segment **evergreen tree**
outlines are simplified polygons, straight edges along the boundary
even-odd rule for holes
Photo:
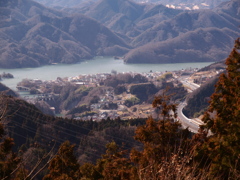
[[[86,163],[84,164],[80,167],[80,171],[82,176],[81,180],[90,180],[101,179],[103,178],[102,174],[98,171],[95,165],[90,163]]]
[[[54,179],[63,180],[79,180],[80,178],[80,169],[79,171],[80,166],[77,161],[76,157],[74,155],[73,148],[74,150],[74,145],[71,145],[69,141],[65,141],[60,147],[56,156],[51,161],[48,168],[50,172],[44,178],[44,180],[50,180]]]
[[[239,54],[240,46],[240,37],[235,42],[235,46],[226,61],[227,68],[226,69],[226,73],[221,74],[218,82],[217,82],[214,94],[211,96],[211,100],[208,112],[206,112],[203,120],[206,124],[201,128],[206,131],[210,130],[211,134],[208,138],[206,142],[202,144],[201,148],[198,149],[197,153],[198,155],[203,154],[207,155],[207,158],[211,161],[210,165],[210,173],[212,176],[220,176],[226,179],[230,178],[233,174],[233,170],[239,174],[240,166],[240,99],[240,52]]]
[[[2,141],[0,144],[0,178],[3,179],[12,179],[15,175],[16,170],[18,169],[18,165],[20,161],[20,157],[19,159],[16,154],[12,152],[12,148],[14,144],[14,143],[13,139],[8,137],[3,139],[1,136]]]
[[[127,156],[127,152],[121,149],[115,142],[112,142],[106,145],[107,148],[106,153],[107,154],[102,155],[102,159],[99,159],[97,163],[96,168],[98,172],[101,172],[103,178],[107,180],[127,180],[129,179],[134,180],[139,178],[136,176],[135,169],[131,163],[130,159]]]
[[[153,107],[157,108],[159,117],[158,116],[158,120],[155,120],[151,117],[147,120],[145,125],[138,127],[136,131],[135,139],[143,143],[144,146],[143,151],[138,151],[133,149],[131,153],[131,159],[137,166],[140,179],[164,179],[166,176],[166,172],[170,169],[163,171],[164,166],[168,164],[173,158],[174,154],[178,154],[180,151],[182,152],[188,137],[189,131],[180,129],[181,125],[177,122],[174,121],[177,116],[176,111],[176,105],[168,102],[170,101],[169,96],[164,95],[155,98],[153,102]]]

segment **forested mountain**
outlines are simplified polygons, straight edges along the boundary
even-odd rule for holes
[[[84,14],[95,19],[116,31],[124,32],[128,31],[133,28],[134,28],[134,22],[144,11],[144,5],[138,4],[130,1],[120,0],[110,1],[112,0],[101,0],[89,7],[89,9]]]
[[[224,3],[212,10],[204,10],[190,11],[168,8],[163,5],[146,4],[138,3],[128,0],[100,0],[90,5],[81,6],[67,11],[59,11],[45,7],[31,0],[2,0],[0,4],[1,11],[0,36],[1,41],[0,46],[0,67],[7,68],[35,67],[47,64],[56,63],[75,63],[84,59],[88,59],[98,55],[105,56],[123,56],[126,63],[162,63],[185,62],[219,61],[226,57],[239,33],[240,16],[239,11],[240,4],[238,0],[233,0]]]
[[[229,52],[234,41],[239,34],[239,30],[238,26],[240,23],[240,16],[238,12],[240,7],[239,1],[233,0],[213,10],[189,11],[181,13],[170,19],[165,21],[163,21],[150,28],[135,38],[132,42],[133,47],[142,45],[144,46],[131,50],[125,57],[125,61],[128,63],[144,63],[148,62],[155,63],[201,61],[218,61],[223,59],[227,56],[227,52]]]
[[[130,37],[129,42],[135,48],[125,55],[124,59],[126,63],[162,63],[206,61],[218,61],[224,59],[227,55],[231,48],[235,39],[238,37],[239,31],[238,24],[240,24],[240,17],[238,11],[240,6],[238,1],[234,0],[222,4],[218,7],[212,10],[206,10],[186,11],[166,8],[165,6],[161,5],[140,4],[127,0],[118,0],[113,3],[113,1],[101,0],[86,8],[86,6],[81,12],[88,16],[94,18],[114,31],[121,33]]]
[[[149,28],[153,27],[155,24],[167,19],[169,19],[173,17],[183,11],[179,10],[170,9],[162,5],[141,4],[128,0],[117,0],[113,1],[107,0],[100,0],[95,3],[82,11],[80,10],[82,13],[95,19],[102,23],[111,29],[120,33],[126,34],[130,37],[135,37],[143,32]]]
[[[194,31],[189,31],[174,38],[165,41],[147,44],[134,49],[127,53],[124,58],[126,63],[170,63],[193,62],[206,62],[217,61],[221,60],[225,57],[231,46],[234,39],[234,37],[238,37],[238,33],[229,29],[225,28],[221,29],[213,28],[200,28]]]
[[[138,46],[146,44],[146,43],[162,41],[176,37],[181,37],[181,34],[188,33],[186,32],[194,31],[200,28],[211,28],[209,27],[220,29],[227,28],[233,30],[237,32],[238,31],[238,27],[232,22],[234,22],[234,18],[230,21],[226,19],[220,15],[210,10],[202,10],[200,11],[190,11],[184,12],[166,21],[163,21],[159,23],[154,25],[154,26],[143,33],[136,38],[134,40],[132,44],[136,46]]]
[[[1,56],[0,63],[0,67],[10,68],[31,67],[35,67],[46,64],[55,63],[75,63],[88,58],[98,55],[121,55],[125,53],[129,47],[123,40],[110,30],[92,19],[80,14],[77,14],[69,16],[61,12],[49,9],[31,0],[15,0],[7,1],[5,0],[0,2],[0,10],[1,19],[0,28],[0,36],[1,40],[0,47]]]

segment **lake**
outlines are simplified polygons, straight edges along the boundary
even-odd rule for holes
[[[81,74],[90,74],[105,73],[109,73],[113,70],[117,71],[118,73],[123,72],[135,72],[140,73],[153,71],[151,72],[159,72],[172,71],[184,69],[189,68],[201,68],[207,66],[211,64],[211,62],[197,63],[186,63],[164,64],[125,64],[122,59],[116,60],[112,57],[96,57],[95,59],[76,64],[63,64],[49,65],[36,68],[32,68],[10,69],[0,69],[0,75],[4,72],[13,74],[14,79],[5,79],[1,82],[13,90],[16,90],[16,84],[25,78],[33,79],[50,80],[55,80],[59,77],[72,77],[77,76]]]

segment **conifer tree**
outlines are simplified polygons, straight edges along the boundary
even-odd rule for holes
[[[208,110],[205,114],[203,120],[206,124],[201,128],[206,131],[211,130],[211,135],[204,144],[203,143],[200,149],[199,148],[197,154],[205,154],[210,161],[210,174],[213,176],[220,176],[226,179],[233,175],[232,170],[240,172],[240,52],[239,54],[240,46],[240,37],[235,42],[235,46],[226,61],[227,68],[226,69],[226,73],[221,74],[217,83],[214,94],[211,97],[210,105]]]
[[[135,170],[134,172],[135,169],[131,163],[130,159],[126,156],[127,154],[126,155],[127,152],[121,149],[115,142],[112,142],[106,145],[107,148],[106,153],[107,154],[102,155],[102,159],[99,159],[97,163],[96,168],[98,172],[101,172],[103,178],[107,180],[125,180],[129,179],[133,180],[138,179],[135,175],[136,175]]]
[[[8,138],[4,138],[0,144],[0,179],[12,179],[15,175],[14,171],[17,170],[18,165],[20,161],[20,157],[19,159],[16,154],[12,152],[12,148],[14,144],[14,142],[12,138],[6,137]],[[0,137],[1,140],[3,138],[1,137]]]
[[[95,165],[90,163],[84,163],[80,168],[81,176],[82,174],[81,180],[88,180],[101,179],[103,178],[102,174],[98,171]]]
[[[133,149],[130,155],[132,160],[138,168],[138,173],[141,180],[146,178],[151,179],[163,179],[165,171],[160,171],[164,165],[168,163],[173,156],[173,154],[177,154],[184,147],[184,143],[187,142],[187,139],[189,131],[180,129],[181,125],[174,120],[177,116],[176,111],[176,105],[169,102],[170,100],[169,96],[164,95],[155,98],[152,105],[158,109],[158,113],[159,115],[158,120],[155,120],[151,117],[148,118],[145,125],[138,127],[136,131],[135,139],[143,143],[144,147],[143,151],[138,151]]]
[[[74,150],[74,145],[71,145],[69,141],[65,141],[60,147],[56,156],[52,160],[50,163],[48,168],[50,172],[44,178],[44,180],[50,180],[54,179],[65,180],[79,180],[80,178],[80,169],[79,171],[80,166],[77,161],[76,157],[74,155],[73,148]]]

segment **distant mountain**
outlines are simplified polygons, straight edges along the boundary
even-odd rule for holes
[[[127,52],[129,47],[124,41],[124,40],[107,28],[96,21],[83,15],[77,14],[69,16],[62,12],[47,8],[31,0],[4,0],[0,2],[0,51],[0,67],[7,68],[34,67],[46,64],[55,63],[73,63],[81,61],[83,59],[87,59],[97,55],[121,55]]]
[[[134,28],[134,21],[144,13],[144,10],[145,6],[140,4],[138,4],[132,1],[126,0],[101,0],[90,6],[88,10],[85,13],[85,15],[93,18],[115,31],[121,32],[125,32],[128,30],[129,32],[129,29]]]
[[[230,0],[232,1],[222,3],[217,7],[214,9],[212,10],[219,14],[223,17],[230,21],[232,21],[235,23],[239,23],[240,9],[240,1],[238,0]],[[235,21],[233,21],[233,18],[234,18]]]
[[[225,2],[229,0],[136,0],[134,1],[141,2],[145,2],[158,3],[166,5],[172,8],[181,9],[189,9],[187,10],[194,9],[192,10],[201,9],[211,9],[217,6],[222,2]]]
[[[201,9],[208,9],[213,8],[217,6],[222,2],[229,1],[227,0],[170,0],[172,1],[166,0],[134,0],[135,2],[142,3],[152,3],[159,4],[168,5],[172,8],[191,9],[196,9],[200,8]],[[72,8],[77,6],[81,6],[86,3],[92,3],[98,1],[96,0],[68,0],[66,3],[66,0],[51,0],[53,1],[45,0],[35,0],[38,2],[43,4],[47,6],[59,8],[66,7],[68,8]]]
[[[89,9],[85,14],[96,19],[102,21],[100,22],[105,22],[111,20],[112,17],[110,16],[114,15],[114,16],[119,13],[124,15],[129,19],[133,21],[137,19],[144,11],[144,5],[136,3],[130,0],[100,0],[90,7],[89,8]]]
[[[107,0],[100,0],[87,8],[86,7],[81,12],[88,16],[94,18],[105,25],[112,30],[121,34],[122,34],[135,49],[133,49],[128,53],[124,57],[126,63],[168,63],[175,62],[218,61],[224,59],[228,54],[231,49],[235,39],[239,36],[239,31],[238,24],[240,24],[240,18],[238,12],[239,4],[237,0],[232,0],[231,2],[220,4],[222,5],[213,10],[208,10],[186,11],[168,8],[162,5],[143,4],[139,4],[129,0],[117,0],[113,1]]]
[[[96,0],[67,0],[69,1],[63,0],[50,0],[52,1],[46,0],[36,0],[36,2],[38,2],[45,5],[45,6],[57,8],[62,9],[63,7],[65,8],[69,8],[73,7],[80,6],[85,3],[89,2],[92,3],[98,1]]]
[[[234,20],[232,19],[230,20],[226,19],[220,15],[210,10],[202,10],[200,11],[187,11],[180,14],[172,18],[165,21],[163,21],[150,28],[137,37],[136,37],[132,43],[134,46],[138,46],[143,45],[150,42],[155,42],[162,41],[176,37],[177,37],[187,32],[197,30],[195,29],[202,28],[207,28],[212,27],[220,29],[224,28],[228,28],[237,31],[239,30],[235,23],[233,25]]]
[[[165,6],[160,4],[158,5],[146,5],[144,11],[144,13],[138,18],[136,22],[137,28],[144,31],[155,26],[157,24],[165,20],[168,20],[174,17],[180,13],[184,11],[180,10],[177,10],[165,7]]]
[[[142,33],[149,28],[153,27],[157,23],[161,22],[161,21],[169,19],[183,11],[170,9],[162,5],[142,4],[137,3],[129,0],[101,0],[90,6],[87,10],[86,8],[82,11],[85,15],[93,18],[102,23],[110,29],[119,33],[125,34],[130,37],[135,37]]]
[[[92,4],[69,10],[68,12],[51,9],[37,3],[31,0],[1,0],[0,5],[0,67],[7,68],[35,67],[47,64],[56,63],[74,63],[79,62],[84,59],[88,59],[98,55],[105,56],[124,56],[125,63],[163,63],[217,61],[224,59],[232,48],[234,41],[239,35],[240,16],[239,11],[240,4],[239,0],[233,0],[229,2],[224,2],[218,7],[212,10],[185,11],[176,9],[168,8],[162,5],[158,4],[137,3],[131,0],[100,0]]]
[[[163,21],[148,29],[133,40],[132,45],[139,48],[131,50],[125,57],[125,62],[130,63],[164,63],[179,62],[214,61],[218,61],[226,58],[233,45],[235,39],[239,36],[240,14],[238,13],[240,8],[240,2],[237,0],[232,0],[231,2],[225,3],[219,7],[213,10],[189,11],[183,12],[168,20]]]
[[[224,58],[225,58],[230,51],[235,38],[239,35],[238,33],[233,31],[226,28],[222,29],[212,28],[207,28],[201,29],[201,28],[194,31],[190,31],[180,36],[165,41],[154,43],[150,43],[146,45],[134,49],[125,55],[125,62],[130,63],[171,63],[194,62],[210,62],[222,60]],[[232,36],[228,35],[232,33]]]

